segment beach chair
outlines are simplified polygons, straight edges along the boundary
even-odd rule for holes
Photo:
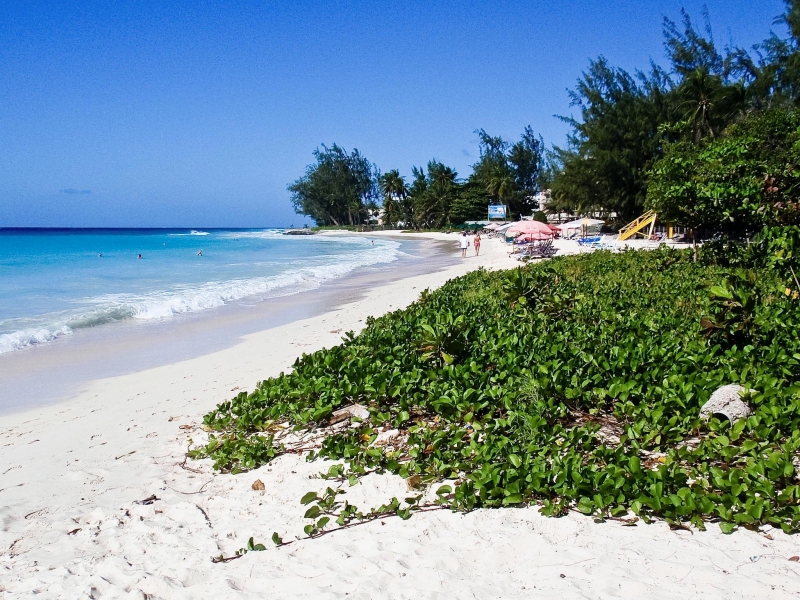
[[[549,258],[555,255],[559,251],[553,244],[553,239],[542,241],[534,250],[534,254],[539,257],[544,258]]]
[[[515,256],[519,260],[525,261],[540,258],[549,258],[555,255],[558,250],[553,244],[553,240],[545,240],[538,243],[530,244]]]
[[[578,239],[579,245],[589,247],[597,247],[601,240],[601,236],[587,236]]]
[[[597,246],[599,249],[603,249],[612,251],[616,251],[616,244],[618,240],[619,236],[617,235],[603,235]]]
[[[662,232],[653,235],[648,239],[645,242],[643,246],[644,249],[650,249],[650,250],[659,248],[662,244],[666,243],[666,235]]]

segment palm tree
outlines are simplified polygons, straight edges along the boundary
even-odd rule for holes
[[[458,186],[456,182],[457,172],[440,162],[433,160],[428,163],[429,192],[427,196],[426,215],[429,227],[442,227],[448,222],[452,205],[455,199]]]
[[[693,142],[699,145],[704,137],[715,139],[725,128],[745,107],[746,95],[743,84],[726,86],[720,76],[710,74],[706,66],[697,69],[686,77],[678,89],[678,96],[680,100],[679,108],[685,121],[690,128]]]
[[[384,196],[383,209],[384,207],[384,223],[392,227],[396,226],[399,222],[407,220],[408,215],[404,215],[403,204],[408,195],[408,189],[404,178],[399,174],[398,170],[393,169],[381,176],[380,183],[381,190]]]
[[[486,183],[486,189],[489,194],[496,197],[501,204],[506,204],[509,197],[511,197],[516,190],[516,183],[512,173],[509,169],[499,168],[493,171],[488,177]]]

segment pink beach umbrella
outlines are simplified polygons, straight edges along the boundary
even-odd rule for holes
[[[530,221],[523,221],[516,223],[506,231],[506,235],[510,237],[523,236],[527,239],[534,240],[540,240],[551,239],[553,236],[553,232],[547,224],[537,221],[532,220]]]

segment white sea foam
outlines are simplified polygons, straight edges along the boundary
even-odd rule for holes
[[[282,272],[274,275],[207,282],[199,285],[186,285],[139,295],[129,294],[107,294],[85,300],[83,310],[46,316],[37,325],[27,321],[10,333],[0,334],[0,354],[35,345],[46,343],[77,330],[134,318],[146,321],[169,319],[177,315],[222,307],[231,302],[246,299],[262,299],[290,295],[318,288],[325,282],[341,277],[360,267],[393,262],[400,254],[398,242],[381,240],[372,247],[371,241],[360,238],[337,238],[339,242],[348,242],[354,246],[354,252],[333,254],[328,262],[318,256],[319,263],[311,266],[296,265],[293,269],[288,264]],[[0,327],[8,330],[13,323],[0,323]],[[270,235],[266,230],[249,234]]]
[[[168,235],[172,236],[176,236],[178,237],[187,236],[205,236],[210,235],[209,232],[195,230],[191,230],[189,233],[173,233]]]
[[[71,328],[63,324],[61,327],[55,327],[51,330],[44,328],[32,328],[24,329],[5,334],[0,334],[0,354],[24,348],[30,346],[41,344],[55,340],[59,336],[72,333]]]
[[[245,239],[249,238],[258,239],[273,239],[277,238],[284,239],[292,239],[291,236],[283,236],[283,230],[279,229],[265,229],[263,230],[237,231],[224,231],[217,234],[221,239]],[[321,237],[315,237],[315,240],[324,239]]]

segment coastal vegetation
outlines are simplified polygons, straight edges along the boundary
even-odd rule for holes
[[[789,143],[797,128],[796,112],[800,98],[800,1],[786,0],[787,10],[775,23],[787,27],[787,38],[774,33],[750,50],[733,46],[720,50],[714,42],[708,13],[704,13],[704,28],[699,31],[684,10],[680,25],[665,18],[663,30],[669,68],[652,65],[649,70],[630,73],[612,66],[603,58],[592,61],[570,96],[581,117],[563,119],[574,127],[566,147],[555,147],[549,155],[553,201],[549,207],[554,211],[604,214],[619,226],[649,208],[682,225],[735,236],[759,231],[757,226],[748,229],[741,220],[729,219],[725,209],[711,204],[726,204],[726,209],[743,200],[741,184],[758,174],[766,181],[792,179],[796,160]],[[763,206],[775,201],[775,187],[780,187],[781,201],[797,202],[797,188],[769,185],[752,187],[744,204],[757,203]],[[681,167],[687,169],[683,181],[692,183],[686,188],[667,182]],[[725,169],[712,166],[716,158],[721,158],[732,170],[727,181],[715,180]],[[777,155],[765,163],[761,160],[772,152],[772,141],[778,142]],[[736,167],[748,172],[738,181]],[[732,183],[736,191],[728,195],[726,184]],[[738,160],[732,156],[738,150],[745,150]],[[781,222],[792,220],[785,210]],[[761,126],[768,128],[769,135],[758,132]],[[707,170],[717,168],[716,176]],[[741,210],[752,213],[748,205]]]
[[[424,294],[411,307],[370,320],[360,335],[347,334],[342,344],[298,358],[291,372],[261,382],[255,390],[222,403],[203,420],[212,433],[207,444],[189,452],[194,458],[209,457],[221,471],[237,472],[256,468],[297,447],[283,444],[285,432],[318,438],[319,446],[307,456],[338,461],[325,477],[352,485],[369,472],[391,472],[406,478],[412,490],[436,489],[436,505],[456,510],[536,504],[549,516],[575,509],[598,519],[665,519],[674,526],[718,524],[726,532],[770,524],[792,533],[800,529],[800,484],[794,460],[800,448],[800,347],[800,307],[797,282],[789,274],[797,268],[798,254],[785,251],[784,236],[766,236],[740,255],[735,266],[720,263],[712,251],[693,262],[690,251],[604,252],[554,259],[507,273],[474,272]],[[368,515],[337,499],[341,491],[311,490],[305,502],[318,502],[307,511],[310,536]],[[699,410],[715,389],[730,382],[742,385],[754,413],[734,423],[722,418],[702,419]],[[405,517],[426,507],[419,492],[404,501],[392,500],[381,510]],[[342,428],[330,424],[336,410],[355,406],[361,409]]]
[[[703,14],[703,27],[699,29],[684,10],[680,23],[664,18],[663,31],[667,62],[631,73],[613,66],[602,56],[591,61],[569,96],[577,114],[561,118],[573,128],[566,145],[546,148],[543,139],[528,126],[514,143],[477,129],[480,157],[465,180],[452,168],[435,159],[412,169],[408,180],[395,168],[381,175],[374,165],[367,169],[358,150],[350,157],[335,145],[315,152],[317,164],[309,166],[306,175],[289,186],[296,209],[322,225],[363,224],[367,218],[377,220],[379,204],[383,206],[382,222],[389,228],[438,228],[486,217],[488,204],[507,204],[511,218],[532,215],[539,207],[534,196],[546,188],[553,192],[546,211],[601,216],[612,226],[621,226],[650,208],[672,222],[691,228],[696,233],[745,237],[755,235],[762,224],[729,218],[728,209],[737,203],[795,206],[800,198],[793,180],[798,158],[793,147],[800,96],[800,0],[787,0],[785,13],[775,22],[788,32],[782,37],[775,32],[751,49],[729,46],[721,50],[715,43],[708,13]],[[798,211],[783,208],[779,223],[798,223]],[[685,171],[686,188],[671,181]],[[752,187],[757,175],[767,184]],[[721,158],[726,167],[714,167],[716,158]],[[732,182],[736,192],[728,194],[726,186]],[[739,168],[748,174],[736,181]],[[725,181],[723,170],[733,168]],[[752,213],[749,205],[738,212]],[[341,153],[329,161],[334,150]],[[758,131],[763,125],[770,134]],[[740,187],[748,180],[749,190]]]
[[[423,295],[412,306],[369,321],[359,336],[349,332],[340,345],[298,358],[292,370],[222,403],[204,419],[210,440],[189,455],[213,459],[216,469],[232,473],[256,468],[289,451],[337,461],[324,476],[340,486],[306,493],[309,537],[391,513],[406,518],[418,510],[538,505],[545,515],[558,516],[570,510],[630,524],[661,517],[675,527],[718,525],[724,532],[771,525],[792,533],[800,531],[800,280],[800,112],[800,2],[790,1],[783,19],[790,37],[772,36],[751,53],[734,47],[718,52],[707,23],[701,34],[685,13],[681,26],[665,20],[665,43],[672,68],[628,74],[600,58],[592,62],[571,97],[581,112],[568,146],[549,151],[529,127],[514,145],[479,129],[480,157],[466,181],[439,160],[413,170],[410,184],[394,169],[381,176],[374,167],[359,170],[370,185],[338,184],[336,199],[350,198],[348,217],[370,211],[379,189],[388,223],[435,228],[482,213],[490,201],[509,205],[515,214],[537,210],[531,198],[538,189],[552,188],[554,210],[603,213],[623,222],[648,207],[673,222],[721,234],[701,247],[560,257],[505,273],[474,272]],[[362,512],[341,498],[343,486],[374,472],[390,472],[406,478],[411,496]],[[734,421],[720,416],[702,417],[699,410],[717,388],[738,383],[752,414]],[[312,180],[350,181],[318,151],[318,164],[290,188],[297,194]],[[324,206],[322,186],[306,197]]]
[[[492,203],[506,204],[513,214],[526,214],[539,207],[532,199],[539,189],[544,166],[544,142],[527,126],[520,139],[513,144],[480,130],[475,133],[479,136],[480,157],[467,180],[460,180],[456,171],[434,158],[423,167],[412,167],[412,181],[407,181],[396,168],[382,174],[355,149],[350,156],[335,144],[329,149],[325,146],[315,151],[316,164],[308,165],[306,174],[288,187],[297,213],[311,217],[319,225],[357,225],[377,221],[378,199],[382,201],[382,223],[390,228],[439,229],[473,219],[486,219],[488,205]]]
[[[359,225],[371,214],[377,210],[379,197],[377,178],[379,173],[377,167],[371,163],[356,149],[349,153],[334,143],[330,148],[323,146],[314,151],[316,163],[308,167],[305,175],[294,182],[288,188],[291,193],[291,199],[297,213],[310,216],[319,225]]]

